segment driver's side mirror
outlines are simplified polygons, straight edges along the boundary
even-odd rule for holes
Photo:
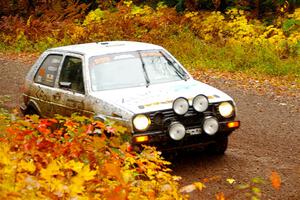
[[[59,82],[59,86],[62,88],[71,89],[71,87],[72,83],[70,82]]]

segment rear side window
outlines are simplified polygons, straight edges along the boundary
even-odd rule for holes
[[[51,54],[53,55],[48,55],[44,60],[35,76],[34,81],[41,84],[53,87],[55,82],[56,76],[57,78],[58,69],[61,63],[62,59],[62,55],[57,55]]]

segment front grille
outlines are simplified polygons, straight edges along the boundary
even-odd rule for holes
[[[192,128],[201,127],[204,119],[207,116],[213,116],[217,118],[219,122],[229,121],[234,119],[235,117],[235,113],[232,117],[228,118],[223,118],[220,114],[218,110],[218,107],[219,103],[212,103],[214,104],[210,104],[208,108],[205,112],[201,113],[197,112],[192,106],[190,106],[188,112],[184,115],[177,115],[172,109],[157,111],[149,113],[143,113],[146,115],[150,118],[151,122],[150,126],[147,130],[147,132],[164,132],[168,131],[169,126],[171,123],[176,121],[182,123],[185,127],[187,129]],[[141,133],[144,131],[141,131],[135,130],[136,133]],[[229,103],[233,104],[232,102]]]
[[[213,105],[209,105],[208,109],[205,112],[201,113],[197,112],[191,105],[188,111],[185,115],[178,115],[171,109],[153,112],[146,114],[150,117],[151,123],[151,125],[148,131],[167,130],[170,124],[173,122],[177,121],[181,123],[186,127],[196,126],[200,126],[205,116],[215,116],[216,110],[216,106],[218,105],[211,104]]]

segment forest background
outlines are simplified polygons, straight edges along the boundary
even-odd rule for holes
[[[106,1],[68,0],[11,0],[0,2],[0,13],[1,17],[0,24],[0,51],[35,52],[41,52],[50,47],[89,42],[113,40],[132,40],[155,43],[163,46],[174,54],[188,69],[217,69],[223,71],[242,71],[252,75],[259,75],[286,76],[298,82],[300,73],[299,61],[300,47],[300,0],[254,0],[250,1],[240,0],[180,0],[120,1],[110,0]]]

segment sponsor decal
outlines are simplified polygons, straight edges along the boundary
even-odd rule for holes
[[[52,83],[54,82],[54,75],[52,74],[47,74],[46,76],[46,80],[44,81]]]
[[[126,59],[131,58],[135,58],[135,56],[131,54],[127,54],[123,55],[119,55],[114,57],[113,59],[116,60]]]
[[[155,102],[143,105],[145,107],[149,107],[163,104],[169,104],[173,102],[173,100],[166,100],[168,101],[159,102]]]
[[[110,60],[112,59],[108,56],[104,57],[96,58],[93,60],[93,65],[97,65],[102,64],[108,62],[112,61]]]
[[[45,72],[46,73],[44,68],[41,68],[38,73],[38,75],[42,77],[45,76]]]
[[[50,65],[47,69],[48,71],[55,72],[57,71],[57,67],[51,66]]]
[[[162,56],[161,53],[157,52],[143,52],[141,53],[142,57],[161,57]]]

